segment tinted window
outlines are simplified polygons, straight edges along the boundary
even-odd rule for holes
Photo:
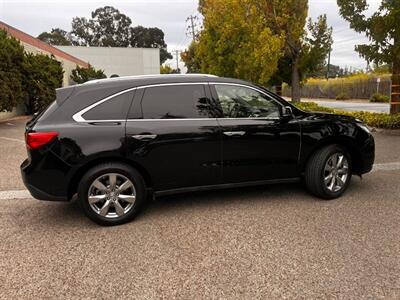
[[[215,87],[224,117],[229,118],[245,118],[256,117],[275,118],[280,116],[280,105],[266,95],[263,94],[255,90],[249,88],[231,85],[215,85]]]
[[[133,91],[131,91],[115,97],[97,106],[85,113],[82,117],[86,120],[125,120],[130,103],[133,97]]]
[[[163,86],[147,88],[144,93],[142,104],[143,118],[148,119],[159,119],[182,118],[207,118],[211,116],[210,110],[212,109],[210,103],[205,94],[205,89],[204,85],[177,85],[175,86]]]

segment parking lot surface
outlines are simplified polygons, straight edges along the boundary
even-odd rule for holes
[[[384,298],[399,299],[400,292],[400,134],[396,132],[375,133],[377,145],[376,169],[361,180],[355,176],[348,192],[339,200],[321,201],[309,195],[301,184],[277,185],[177,195],[160,198],[148,204],[140,215],[131,223],[116,227],[100,227],[85,218],[75,203],[58,203],[37,201],[26,195],[19,173],[19,165],[26,155],[23,139],[24,120],[0,124],[0,286],[0,298],[27,299],[38,298],[120,298],[153,299],[157,298],[200,299],[218,298],[225,299],[321,298],[336,299]]]

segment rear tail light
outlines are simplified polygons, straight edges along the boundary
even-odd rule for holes
[[[27,133],[26,138],[26,142],[27,146],[31,149],[37,149],[49,143],[53,140],[58,136],[58,132],[30,132],[32,133]]]

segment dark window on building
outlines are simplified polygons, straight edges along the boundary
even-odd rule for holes
[[[116,96],[95,107],[81,116],[86,120],[126,120],[127,113],[133,97],[134,91],[131,91],[126,93]]]
[[[205,89],[204,85],[175,85],[173,86],[165,86],[151,87],[146,89],[142,100],[142,104],[143,118],[148,119],[163,119],[186,118],[208,118],[213,115],[211,111],[214,109],[210,104],[209,100],[205,94]]]

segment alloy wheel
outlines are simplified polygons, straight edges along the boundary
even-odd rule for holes
[[[88,192],[88,202],[93,211],[99,215],[106,218],[112,219],[121,217],[129,212],[134,206],[136,198],[136,190],[134,184],[125,175],[114,173],[107,173],[95,179],[90,186]]]
[[[349,164],[347,159],[344,154],[340,153],[335,153],[330,156],[326,162],[324,170],[324,182],[327,189],[332,192],[338,192],[345,187],[349,174]]]

